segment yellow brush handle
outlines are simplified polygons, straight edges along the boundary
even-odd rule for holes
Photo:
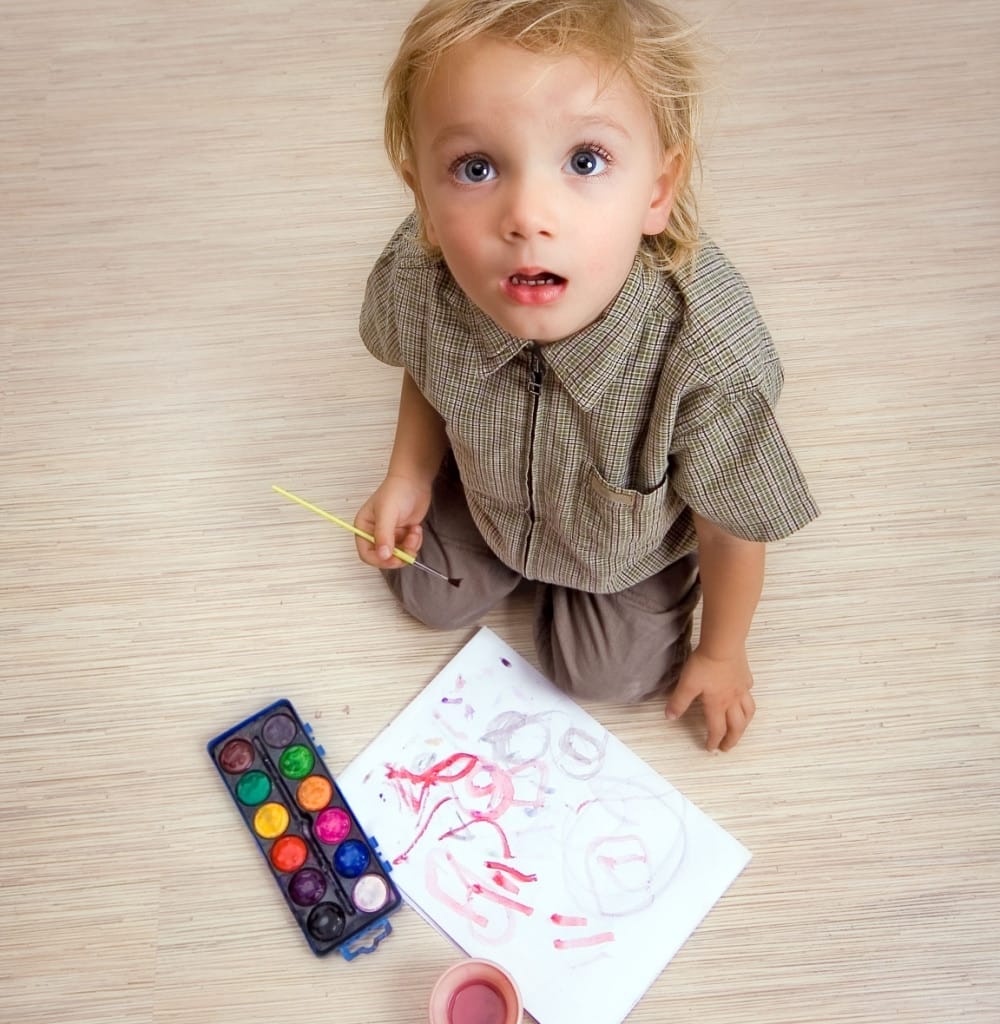
[[[376,539],[370,534],[282,488],[276,485],[271,485],[274,491],[318,515],[356,535],[374,544]],[[395,557],[409,565],[413,565],[417,561],[415,556],[394,546],[392,553]]]

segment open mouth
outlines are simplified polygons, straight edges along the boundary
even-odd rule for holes
[[[508,279],[514,287],[524,286],[534,287],[545,286],[553,286],[565,283],[565,279],[560,276],[546,272],[531,274],[524,274],[516,273],[511,275]]]
[[[502,281],[503,292],[510,301],[522,306],[542,306],[557,302],[565,294],[568,282],[566,278],[546,270],[528,267],[509,276]]]

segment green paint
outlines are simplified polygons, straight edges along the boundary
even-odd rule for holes
[[[239,779],[236,789],[236,794],[239,800],[245,805],[252,806],[262,803],[271,794],[271,781],[265,773],[258,771],[249,771]]]
[[[310,773],[315,763],[314,755],[308,747],[301,745],[294,745],[287,748],[282,754],[279,761],[280,770],[284,776],[290,779],[302,779]]]

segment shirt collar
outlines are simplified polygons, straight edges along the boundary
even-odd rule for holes
[[[571,398],[585,411],[591,410],[620,373],[642,334],[649,306],[657,289],[659,275],[637,256],[626,280],[613,302],[594,324],[563,340],[539,346],[546,364],[554,373]],[[455,286],[449,297],[464,303],[469,321],[479,367],[484,377],[495,372],[532,343],[508,334],[478,308]]]

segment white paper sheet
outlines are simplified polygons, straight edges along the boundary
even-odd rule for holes
[[[542,1024],[619,1024],[751,858],[750,853],[489,630],[483,628],[337,780],[364,827],[376,838],[406,899],[470,955],[497,961],[516,978],[529,1012]]]

